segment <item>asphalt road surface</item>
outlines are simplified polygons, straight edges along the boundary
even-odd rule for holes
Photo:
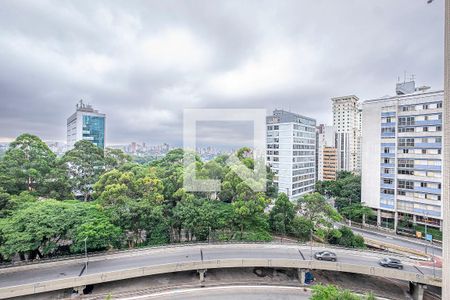
[[[432,255],[434,250],[434,255],[437,256],[442,257],[442,247],[435,245],[431,246],[430,244],[427,245],[424,241],[416,240],[409,238],[387,233],[372,231],[365,229],[361,229],[357,227],[351,227],[353,231],[365,237],[378,241],[385,243],[392,244],[402,247],[413,249],[419,251],[425,252],[426,248],[428,254]]]
[[[271,300],[275,299],[282,300],[304,300],[309,299],[311,293],[300,288],[294,287],[270,286],[228,286],[226,287],[216,287],[197,289],[192,289],[166,292],[152,295],[145,295],[127,298],[121,298],[121,300],[184,300],[208,300],[212,299],[217,300]]]
[[[257,259],[274,259],[278,258],[289,259],[309,260],[314,252],[325,248],[314,248],[312,252],[308,246],[264,244],[266,245],[249,245],[245,246],[229,244],[230,245],[202,245],[154,249],[111,256],[95,257],[88,264],[88,274],[117,271],[147,266],[158,265],[169,263],[200,261],[203,254],[203,260],[238,259],[252,258]],[[0,287],[14,286],[71,277],[82,276],[86,274],[83,270],[84,262],[69,262],[56,266],[51,266],[45,263],[40,264],[38,268],[24,271],[4,272],[0,269]],[[337,254],[338,262],[379,267],[378,263],[379,259],[387,256],[370,252],[340,250],[333,250]],[[420,274],[433,275],[433,269],[428,267],[416,265],[413,261],[404,261],[404,271]],[[436,269],[436,276],[441,276],[441,269]]]

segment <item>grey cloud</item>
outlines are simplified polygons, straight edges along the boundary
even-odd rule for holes
[[[356,93],[362,100],[393,93],[396,80],[405,70],[417,75],[418,82],[440,90],[443,85],[443,1],[435,1],[430,6],[424,1],[397,0],[363,1],[352,0],[282,1],[73,1],[5,1],[0,2],[0,137],[13,138],[23,132],[31,132],[49,140],[65,140],[65,119],[73,112],[75,103],[82,98],[107,115],[107,142],[112,144],[136,141],[181,143],[182,109],[196,107],[266,108],[269,114],[273,108],[282,108],[315,118],[320,123],[331,121],[330,97]]]

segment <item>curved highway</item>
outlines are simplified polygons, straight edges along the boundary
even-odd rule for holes
[[[224,287],[210,287],[191,289],[171,291],[148,295],[137,296],[126,298],[122,298],[122,300],[150,300],[154,299],[163,300],[207,300],[211,299],[218,300],[270,300],[274,299],[293,300],[306,300],[310,298],[310,292],[298,287],[276,286],[226,286]]]
[[[379,259],[387,256],[376,253],[353,250],[334,249],[338,258],[338,262],[320,262],[311,259],[311,253],[325,248],[314,247],[311,252],[311,247],[292,244],[283,245],[277,244],[225,244],[223,245],[201,245],[181,246],[141,250],[94,257],[89,260],[87,272],[84,268],[85,259],[45,263],[2,269],[0,276],[0,298],[24,295],[79,286],[142,276],[180,271],[234,267],[277,267],[331,270],[372,275],[419,282],[425,284],[440,285],[441,270],[437,269],[434,275],[433,268],[420,266],[414,261],[407,258],[403,259],[404,270],[396,270],[383,268],[378,265]]]
[[[402,247],[411,249],[422,252],[425,252],[426,248],[429,255],[434,254],[435,256],[442,257],[442,247],[438,245],[434,244],[427,243],[424,241],[406,237],[390,233],[386,233],[363,228],[355,227],[351,227],[352,231],[361,235],[366,238],[378,241],[383,243],[392,244]]]

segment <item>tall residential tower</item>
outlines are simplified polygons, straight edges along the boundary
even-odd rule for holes
[[[442,227],[442,200],[441,196],[442,182],[442,111],[443,91],[427,92],[414,89],[409,93],[397,92],[397,96],[366,101],[363,104],[362,149],[362,202],[377,211],[377,220],[379,225],[397,228],[399,220],[409,221],[415,224],[425,224],[438,228]]]
[[[104,148],[105,144],[105,114],[100,113],[96,110],[93,109],[91,105],[84,104],[82,100],[76,105],[76,112],[67,119],[67,144],[68,150],[72,149],[76,142],[82,140],[88,140],[100,148]]]
[[[275,110],[272,115],[267,117],[267,162],[275,174],[274,182],[278,185],[279,192],[286,193],[291,200],[299,197],[304,194],[309,193],[314,191],[315,187],[316,168],[315,167],[316,141],[316,120],[283,110]]]
[[[317,147],[317,166],[318,180],[323,181],[332,180],[336,180],[337,167],[338,165],[337,159],[336,136],[336,132],[334,126],[327,126],[322,124],[317,127],[318,140]]]
[[[333,126],[335,127],[337,134],[338,171],[348,171],[356,173],[360,172],[361,157],[360,159],[361,151],[360,145],[361,135],[361,110],[359,104],[359,99],[354,94],[349,96],[338,97],[332,98],[333,108]]]

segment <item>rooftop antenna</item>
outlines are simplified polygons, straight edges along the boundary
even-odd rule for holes
[[[415,79],[415,75],[413,73],[411,76],[411,81],[414,81]]]
[[[406,70],[404,70],[404,84],[406,81],[406,74],[407,74]]]

